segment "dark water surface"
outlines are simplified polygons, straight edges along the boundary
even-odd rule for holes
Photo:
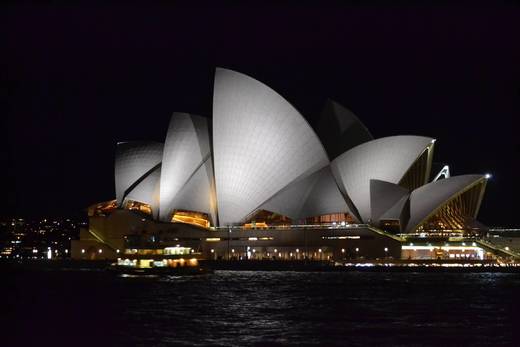
[[[102,271],[39,271],[12,273],[3,277],[2,345],[75,346],[120,346],[216,345],[231,346],[258,345],[461,345],[514,345],[519,343],[519,316],[520,274],[494,273],[373,273],[347,272],[343,273],[218,271],[214,274],[188,277],[123,277]]]

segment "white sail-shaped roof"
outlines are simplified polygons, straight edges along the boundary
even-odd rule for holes
[[[125,200],[131,200],[136,201],[150,205],[154,218],[158,218],[159,208],[159,191],[161,172],[161,167],[157,166],[154,170],[145,177],[126,195]]]
[[[409,195],[408,189],[404,188],[399,185],[380,180],[372,179],[370,182],[371,215],[372,224],[378,225],[382,216],[387,213],[390,209],[395,208],[398,202],[404,202],[404,197]],[[397,206],[402,206],[405,204],[402,203]],[[400,216],[400,211],[396,214]]]
[[[437,209],[446,203],[452,198],[460,194],[470,187],[485,180],[485,175],[462,175],[458,176],[453,176],[440,180],[435,181],[418,188],[411,193],[410,200],[410,218],[406,227],[406,232],[412,232]],[[475,218],[478,211],[478,207],[475,213]]]
[[[316,173],[318,177],[306,199],[301,211],[300,218],[312,217],[326,214],[339,213],[350,213],[348,206],[337,185],[329,165]]]
[[[331,164],[332,171],[343,193],[351,199],[357,210],[358,216],[363,222],[368,222],[371,217],[370,190],[370,180],[375,179],[391,183],[398,184],[410,167],[416,161],[426,148],[434,142],[432,138],[406,135],[381,138],[356,146],[333,160]]]
[[[328,157],[318,138],[302,115],[280,95],[262,83],[246,75],[230,70],[218,68],[215,76],[213,110],[213,143],[216,189],[220,225],[228,225],[241,222],[246,216],[253,212],[276,193],[293,181],[314,172],[328,164]]]
[[[307,199],[319,177],[319,173],[318,172],[293,182],[272,197],[259,208],[261,210],[266,210],[289,217],[294,221],[301,218],[303,207]]]
[[[165,142],[162,160],[162,164],[160,184],[160,219],[164,221],[170,221],[175,208],[174,203],[177,195],[201,166],[203,166],[210,156],[210,146],[207,122],[205,118],[185,113],[174,113],[171,118]],[[177,198],[177,207],[180,201]]]
[[[154,142],[122,142],[117,144],[115,163],[115,177],[116,197],[118,205],[122,203],[126,194],[130,192],[136,185],[156,168],[161,162],[163,154],[163,144]]]
[[[213,171],[211,158],[208,158],[205,163],[198,168],[176,195],[174,199],[169,206],[172,211],[178,210],[202,212],[211,216],[213,226],[216,224],[216,204],[213,183]]]
[[[335,182],[329,166],[327,166],[304,178],[291,183],[266,202],[260,209],[275,212],[290,217],[293,221],[326,214],[339,213],[348,213],[349,210],[345,201]]]

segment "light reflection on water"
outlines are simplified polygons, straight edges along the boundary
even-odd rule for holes
[[[17,274],[8,294],[9,323],[17,326],[10,328],[18,346],[22,337],[39,346],[62,338],[63,345],[78,344],[82,345],[119,346],[219,345],[223,346],[266,345],[495,345],[514,345],[517,341],[514,332],[518,323],[517,297],[520,292],[520,274],[496,273],[449,273],[293,272],[217,271],[213,274],[193,276],[120,276],[106,272],[43,271],[38,273]]]
[[[212,275],[165,278],[146,288],[147,295],[136,300],[134,288],[144,290],[138,283],[129,284],[129,291],[122,298],[128,325],[124,330],[148,326],[127,339],[128,344],[149,341],[159,345],[171,343],[232,345],[259,344],[314,344],[318,345],[369,344],[442,344],[462,343],[485,344],[492,336],[496,344],[512,342],[511,329],[513,315],[508,301],[513,299],[514,291],[520,289],[520,278],[515,274],[480,273],[476,274],[374,273],[356,273],[247,272],[218,271]]]

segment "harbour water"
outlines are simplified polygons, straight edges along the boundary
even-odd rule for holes
[[[439,345],[518,345],[520,273],[432,273],[338,272],[217,271],[213,274],[183,277],[165,276],[158,277],[150,276],[136,277],[112,274],[102,270],[34,271],[4,273],[2,302],[4,307],[1,324],[5,328],[1,345],[76,346],[199,346],[300,345],[333,346],[400,345],[404,346]]]

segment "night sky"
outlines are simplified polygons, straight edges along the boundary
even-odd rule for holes
[[[116,142],[128,140],[153,140],[163,142],[171,113],[177,110],[211,117],[213,73],[216,66],[230,68],[247,74],[267,84],[291,102],[311,123],[315,122],[328,97],[351,109],[377,137],[405,134],[430,136],[437,139],[433,161],[450,164],[451,175],[492,172],[479,218],[486,225],[518,226],[520,189],[520,127],[516,124],[520,111],[520,7],[509,5],[477,7],[378,7],[342,6],[338,3],[321,7],[306,5],[249,7],[234,5],[215,7],[65,6],[4,6],[2,10],[2,90],[3,102],[1,155],[2,215],[26,217],[76,215],[93,203],[114,198],[113,163]]]

